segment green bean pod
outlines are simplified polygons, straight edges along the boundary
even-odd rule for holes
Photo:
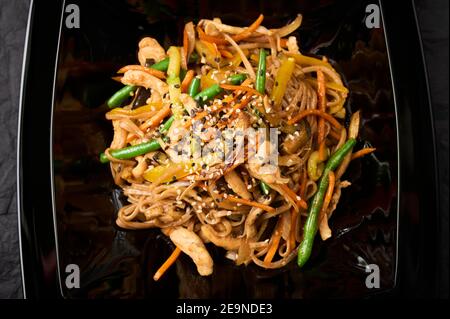
[[[318,227],[318,220],[321,209],[322,209],[324,197],[328,187],[329,179],[328,175],[330,171],[334,171],[342,162],[347,154],[351,151],[356,142],[356,139],[349,139],[343,146],[334,153],[328,161],[322,174],[319,184],[318,189],[309,205],[308,216],[303,231],[303,239],[299,247],[297,261],[298,267],[303,267],[310,257],[315,237]]]
[[[259,60],[257,73],[256,78],[256,90],[262,94],[266,93],[265,92],[266,72],[266,51],[262,48],[261,47],[259,54]]]
[[[235,74],[233,75],[232,75],[227,79],[230,84],[234,85],[238,85],[242,83],[247,77],[246,74]]]
[[[163,133],[167,132],[170,128],[172,124],[175,119],[176,118],[172,115],[167,121],[160,126],[160,133]]]
[[[169,57],[166,58],[150,66],[150,68],[164,72],[167,71],[169,64]]]
[[[220,86],[219,84],[214,84],[209,87],[205,89],[196,95],[195,95],[194,99],[199,102],[205,102],[208,100],[213,98],[222,92],[223,90]]]
[[[112,96],[111,96],[107,102],[108,107],[110,108],[114,108],[118,107],[129,97],[131,93],[135,91],[138,88],[135,86],[126,85],[118,91]]]
[[[200,78],[196,77],[194,77],[191,82],[188,88],[188,95],[192,97],[195,97],[198,93],[200,86]]]
[[[168,69],[170,58],[168,57],[150,66],[150,68],[164,72],[166,72]],[[197,61],[198,59],[198,55],[193,52],[190,57],[189,59],[189,63],[192,63]]]
[[[259,185],[261,190],[264,195],[269,195],[271,187],[266,184],[266,183],[262,181],[261,180]]]
[[[161,148],[159,142],[155,140],[151,140],[151,141],[144,143],[139,144],[126,147],[121,149],[111,150],[110,155],[115,158],[124,160],[133,158],[137,156],[143,155],[150,152],[155,151]],[[105,153],[101,153],[99,157],[101,163],[108,163],[109,161]]]

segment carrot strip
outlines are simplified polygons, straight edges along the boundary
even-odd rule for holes
[[[154,282],[155,281],[158,281],[161,277],[171,266],[177,259],[181,253],[181,249],[177,247],[176,247],[174,251],[172,253],[168,258],[161,266],[156,272],[153,277]]]
[[[317,78],[318,88],[317,86],[318,94],[319,110],[325,113],[326,109],[326,95],[325,76],[323,72],[319,70],[317,73]],[[325,138],[325,120],[320,117],[318,125],[318,133],[319,155],[319,160],[323,161],[326,159]]]
[[[246,29],[240,33],[236,35],[232,36],[232,39],[237,42],[238,42],[251,36],[252,33],[259,27],[262,22],[264,18],[264,14],[260,14],[258,18]]]
[[[157,112],[153,117],[147,120],[142,124],[141,123],[140,129],[144,131],[148,129],[148,128],[152,128],[160,124],[164,119],[167,116],[171,113],[171,110],[170,105],[165,105],[162,109]]]
[[[197,30],[199,37],[199,39],[207,42],[214,43],[219,45],[220,44],[225,45],[229,43],[224,39],[219,37],[208,35],[204,32],[200,26],[197,26]]]
[[[118,74],[124,73],[130,70],[135,70],[142,71],[146,73],[154,76],[160,79],[165,79],[166,77],[164,72],[150,68],[140,65],[127,65],[118,70],[117,73],[120,73]]]
[[[250,103],[251,97],[248,93],[241,99],[240,103],[234,105],[232,109],[225,115],[229,122],[231,120],[231,116],[236,110],[241,109],[248,105]]]
[[[329,182],[325,197],[324,198],[324,199],[321,211],[321,215],[323,218],[323,216],[328,208],[329,204],[331,201],[334,189],[335,183],[335,175],[331,170],[329,173]],[[320,221],[321,219],[321,218],[319,219]]]
[[[302,198],[298,199],[296,194],[286,185],[288,184],[279,184],[280,186],[295,203],[300,207],[304,209],[307,209],[307,204]]]
[[[186,60],[186,65],[187,63],[187,58],[189,46],[189,40],[187,30],[185,26],[183,33],[183,50],[184,56]]]
[[[248,92],[253,94],[254,95],[262,96],[262,94],[256,90],[250,87],[241,85],[237,85],[221,84],[220,87],[226,90],[232,90],[234,91],[239,90]]]
[[[335,139],[338,140],[340,140],[341,136],[341,135],[333,130],[330,129],[329,133],[329,137],[330,136]]]
[[[256,207],[264,210],[268,212],[275,212],[275,210],[274,208],[267,205],[263,204],[253,201],[241,198],[236,197],[231,195],[228,195],[226,199],[230,200],[232,202],[243,204],[249,206]]]
[[[281,220],[279,217],[279,220],[273,233],[270,242],[271,243],[267,253],[264,259],[264,263],[265,265],[269,265],[278,249],[279,244],[281,239],[281,230],[280,232],[281,224]]]
[[[227,96],[222,100],[222,104],[220,105],[215,105],[216,107],[215,109],[213,108],[214,113],[215,112],[219,111],[228,106],[228,104],[229,104],[234,101],[238,98],[240,94],[236,94]],[[190,117],[184,125],[184,128],[187,129],[191,126],[193,121],[197,121],[202,119],[206,117],[209,113],[207,111],[204,111],[197,113],[193,120]],[[243,85],[245,82],[244,80]]]
[[[297,220],[299,212],[295,211],[292,207],[291,212],[291,220],[290,239],[291,247],[294,248],[296,243],[296,237],[295,235],[296,227],[295,227]],[[302,179],[302,183],[300,184],[300,188],[298,193],[301,198],[305,198],[306,187],[308,179],[307,178],[307,170],[303,168]]]
[[[194,77],[195,73],[193,70],[188,70],[181,84],[181,92],[183,93],[187,92],[187,90],[191,82]]]
[[[291,217],[290,230],[289,239],[291,248],[292,250],[295,246],[296,241],[295,238],[295,231],[296,227],[295,226],[297,218],[299,213],[293,208],[291,208],[290,213],[291,213]]]
[[[233,59],[233,54],[227,50],[223,49],[219,49],[219,52],[223,57],[231,59],[232,57]]]
[[[340,130],[342,126],[341,125],[336,119],[327,113],[324,112],[316,109],[310,109],[302,111],[301,112],[287,122],[290,126],[291,125],[296,123],[305,117],[310,115],[314,115],[322,117],[328,121],[336,128]]]
[[[362,157],[375,151],[377,149],[375,148],[364,148],[352,154],[351,159],[352,160]]]

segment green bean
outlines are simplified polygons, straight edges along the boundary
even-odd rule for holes
[[[189,86],[188,91],[189,96],[193,97],[196,96],[199,90],[200,86],[200,78],[196,77],[194,77],[191,82]]]
[[[161,71],[165,72],[166,71],[167,71],[169,64],[169,59],[168,57],[150,66],[150,68]]]
[[[167,132],[170,128],[175,118],[174,116],[171,116],[166,122],[161,125],[159,131],[161,132],[159,133],[163,133]]]
[[[181,83],[183,81],[187,73],[187,70],[184,69],[180,69],[180,75],[179,75]]]
[[[168,68],[169,64],[169,57],[166,58],[150,66],[150,68],[161,71],[166,72]],[[198,60],[198,56],[194,51],[189,58],[189,63],[192,63],[197,61]]]
[[[151,141],[144,143],[139,144],[130,146],[120,149],[115,150],[111,150],[110,155],[115,158],[124,160],[133,158],[137,156],[143,155],[150,152],[158,150],[161,147],[158,141],[152,139]],[[100,163],[107,163],[110,161],[104,153],[100,153]]]
[[[194,99],[197,101],[202,102],[204,102],[208,100],[213,98],[222,92],[223,90],[220,86],[219,84],[214,84],[209,87],[205,89],[199,93],[195,95]]]
[[[259,54],[259,60],[257,73],[256,82],[256,90],[262,94],[266,93],[265,92],[266,72],[266,51],[262,48],[261,47]]]
[[[137,87],[128,85],[122,88],[118,91],[112,96],[111,96],[107,102],[108,107],[111,108],[119,107],[130,95]]]
[[[347,154],[351,151],[356,142],[356,139],[349,139],[345,144],[334,153],[328,161],[322,174],[319,184],[318,189],[309,205],[308,216],[303,231],[303,239],[299,246],[297,262],[299,267],[303,267],[308,260],[310,256],[318,226],[318,220],[320,212],[322,208],[324,197],[328,187],[329,179],[328,175],[330,171],[334,171],[342,162]]]
[[[260,181],[260,185],[259,185],[261,190],[264,195],[269,195],[270,191],[270,187],[265,183],[266,182]]]
[[[231,75],[228,79],[228,81],[230,84],[237,85],[241,84],[247,77],[246,74],[233,74],[235,75]]]
[[[200,102],[204,102],[215,97],[223,91],[219,84],[214,84],[195,95],[194,99]],[[234,85],[237,85],[241,83],[245,80],[246,76],[245,74],[237,74],[233,75],[228,78],[228,82]]]

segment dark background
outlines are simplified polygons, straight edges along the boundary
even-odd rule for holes
[[[0,298],[21,298],[22,294],[18,237],[17,230],[16,179],[17,122],[19,106],[20,84],[22,64],[22,56],[24,45],[29,4],[30,0],[0,0],[0,140],[1,144],[0,151]],[[423,46],[430,82],[430,90],[434,113],[439,169],[441,210],[440,231],[441,243],[439,247],[442,285],[440,295],[448,298],[449,245],[448,196],[449,192],[448,171],[449,167],[448,152],[448,88],[448,0],[433,1],[415,0]]]

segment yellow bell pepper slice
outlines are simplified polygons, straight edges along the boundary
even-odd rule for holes
[[[192,174],[198,171],[201,167],[190,160],[189,162],[184,162],[176,163],[172,162],[168,164],[154,167],[144,173],[144,179],[152,183],[157,183],[157,184],[170,182],[175,181]]]
[[[108,114],[125,115],[130,116],[134,116],[139,115],[143,113],[151,112],[160,110],[162,107],[162,102],[154,102],[131,110],[118,107],[119,108],[115,108],[107,113]]]
[[[302,54],[292,53],[287,53],[287,55],[294,58],[296,63],[300,65],[318,65],[326,67],[332,69],[332,67],[328,62],[312,57],[306,56]]]
[[[291,57],[283,59],[279,68],[276,76],[274,85],[272,89],[271,96],[272,101],[274,102],[274,106],[277,111],[281,105],[288,83],[291,77],[295,67],[295,59]]]

